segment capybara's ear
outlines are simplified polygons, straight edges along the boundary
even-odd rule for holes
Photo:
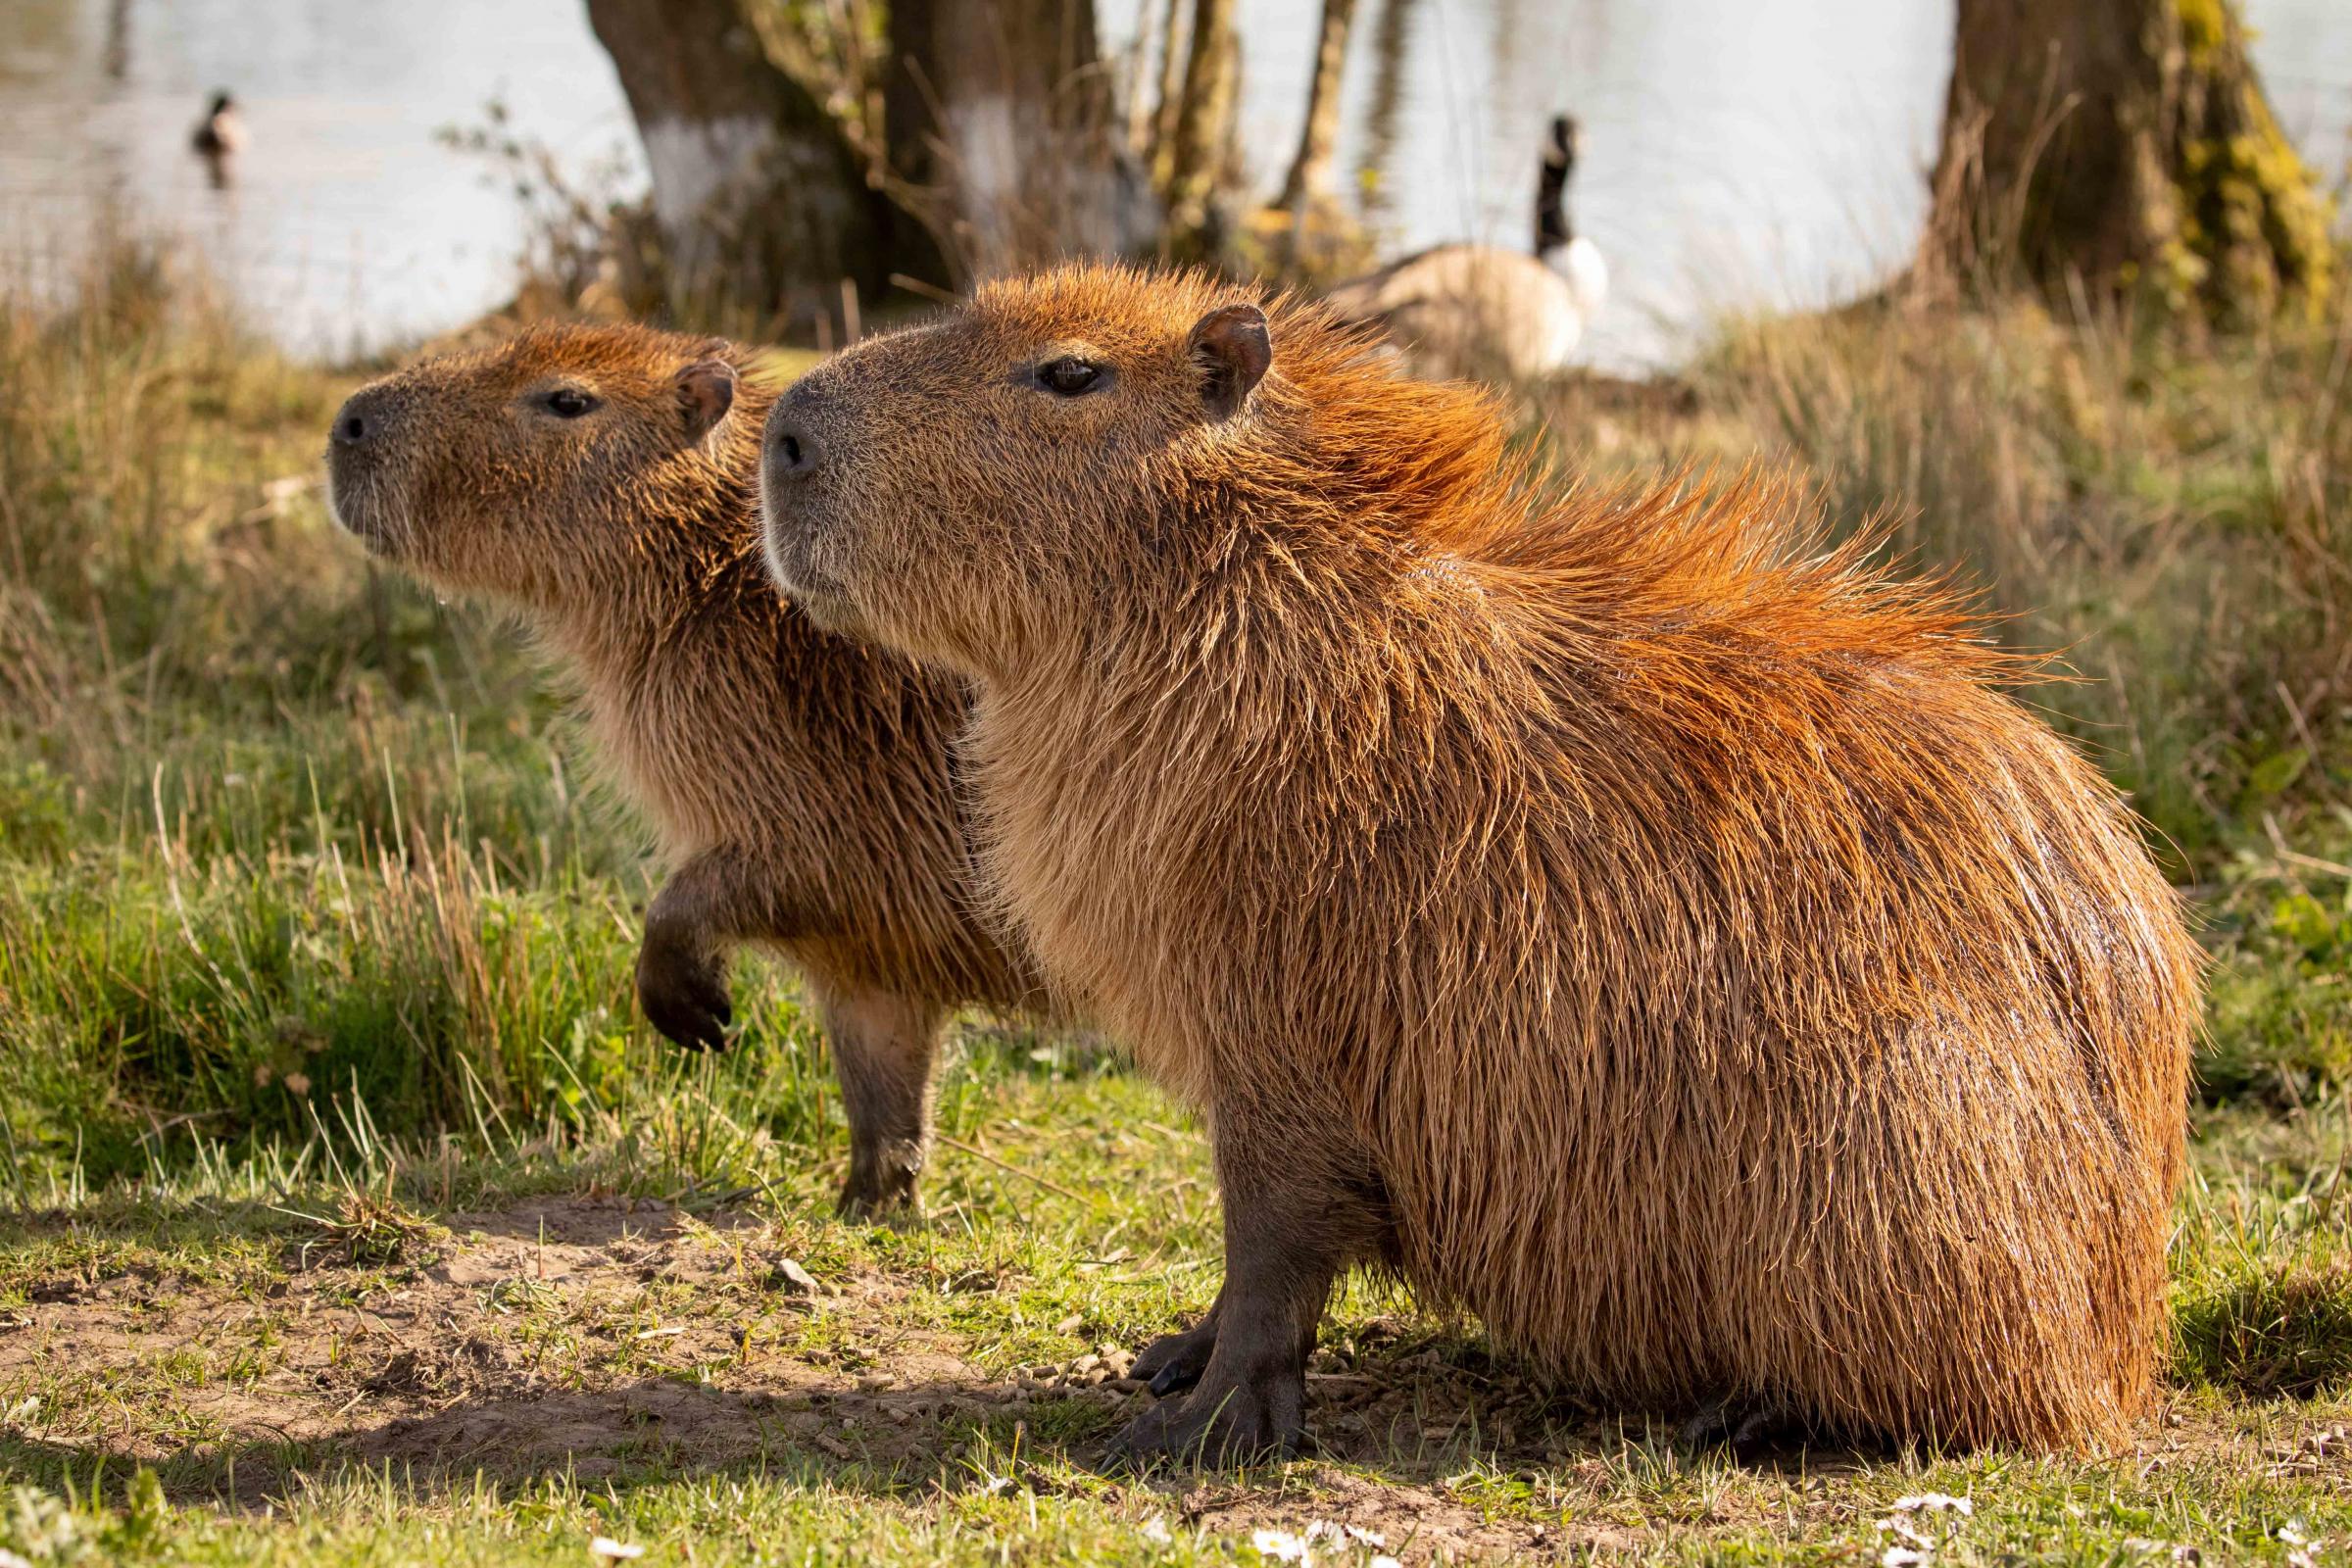
[[[739,378],[733,367],[723,360],[709,358],[693,363],[677,373],[675,381],[688,441],[699,441],[725,417],[735,397]]]
[[[1272,350],[1266,319],[1261,310],[1251,303],[1223,307],[1206,315],[1193,327],[1188,344],[1192,358],[1203,374],[1202,397],[1213,418],[1224,419],[1239,412],[1271,364]]]

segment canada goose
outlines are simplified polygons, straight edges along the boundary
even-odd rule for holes
[[[1469,243],[1443,244],[1333,288],[1327,298],[1344,318],[1379,322],[1422,373],[1441,377],[1497,373],[1511,379],[1535,379],[1563,369],[1607,292],[1607,268],[1591,239],[1573,233],[1564,196],[1577,157],[1578,126],[1565,115],[1553,117],[1544,146],[1537,196],[1534,253]]]
[[[244,149],[248,140],[248,134],[231,95],[224,90],[214,94],[209,110],[191,136],[191,150],[209,159],[217,160],[228,157]]]

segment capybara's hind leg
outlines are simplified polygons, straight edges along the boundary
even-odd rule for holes
[[[1813,1426],[1785,1399],[1769,1396],[1727,1396],[1711,1400],[1684,1422],[1679,1431],[1680,1444],[1689,1448],[1726,1447],[1736,1462],[1748,1463],[1785,1445],[1808,1440],[1814,1436]]]
[[[1304,1445],[1304,1369],[1333,1285],[1346,1266],[1377,1251],[1386,1226],[1374,1178],[1339,1136],[1302,1129],[1291,1115],[1274,1120],[1219,1104],[1212,1119],[1225,1214],[1227,1277],[1209,1320],[1208,1354],[1190,1393],[1154,1405],[1129,1425],[1112,1446],[1112,1459],[1132,1465],[1167,1458],[1189,1463],[1230,1464],[1298,1452]],[[1161,1371],[1200,1348],[1196,1342],[1171,1354]]]
[[[927,1156],[933,1066],[946,1009],[936,1004],[879,991],[819,987],[819,1011],[841,1086],[851,1140],[851,1169],[837,1204],[845,1218],[875,1218],[910,1208],[916,1201],[916,1183]]]
[[[1137,1355],[1130,1376],[1148,1383],[1154,1396],[1166,1397],[1190,1389],[1200,1381],[1216,1345],[1218,1316],[1224,1301],[1223,1292],[1200,1320],[1188,1329],[1156,1339]]]

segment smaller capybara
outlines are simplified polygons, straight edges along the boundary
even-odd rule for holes
[[[595,751],[653,829],[671,872],[648,910],[636,980],[645,1013],[671,1040],[698,1048],[720,1045],[730,1016],[725,962],[737,944],[760,944],[795,963],[809,980],[841,1080],[853,1150],[842,1208],[866,1215],[911,1202],[927,1146],[933,1059],[948,1011],[964,1001],[1011,1007],[1037,990],[1026,965],[975,918],[964,831],[948,769],[947,742],[968,706],[955,683],[822,632],[775,595],[760,564],[756,511],[760,426],[772,394],[742,375],[748,352],[726,342],[619,326],[536,327],[496,349],[430,360],[364,387],[336,415],[327,455],[335,514],[373,553],[446,591],[490,600],[516,612],[578,691]]]
[[[1936,1445],[2081,1448],[2116,1437],[2147,1398],[2163,1334],[2164,1246],[2180,1170],[2199,961],[2174,898],[2109,784],[2000,686],[2015,670],[1954,599],[1822,542],[1801,499],[1769,482],[1600,492],[1563,486],[1513,458],[1494,409],[1467,387],[1410,382],[1321,308],[1187,276],[1083,267],[989,287],[937,323],[865,343],[804,377],[771,409],[763,464],[767,553],[784,588],[820,619],[975,679],[975,710],[958,752],[976,798],[984,875],[1056,985],[1129,1042],[1146,1067],[1207,1112],[1225,1206],[1226,1281],[1206,1322],[1153,1345],[1140,1366],[1165,1397],[1126,1430],[1123,1450],[1235,1456],[1301,1440],[1304,1363],[1334,1281],[1354,1262],[1395,1269],[1427,1299],[1465,1307],[1567,1388],[1628,1407]]]

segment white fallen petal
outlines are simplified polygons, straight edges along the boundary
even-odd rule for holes
[[[1896,1545],[1886,1547],[1880,1557],[1881,1568],[1917,1568],[1928,1561],[1928,1553],[1917,1549]]]
[[[1142,1526],[1139,1533],[1146,1539],[1161,1544],[1172,1544],[1173,1537],[1165,1518],[1154,1516]]]
[[[644,1555],[647,1548],[640,1544],[623,1543],[607,1537],[598,1536],[593,1538],[589,1545],[590,1555],[601,1560],[615,1561],[635,1559]]]
[[[1932,1511],[1936,1512],[1952,1511],[1965,1516],[1973,1515],[1973,1502],[1970,1498],[1938,1493],[1924,1493],[1900,1497],[1892,1506],[1898,1512]]]

